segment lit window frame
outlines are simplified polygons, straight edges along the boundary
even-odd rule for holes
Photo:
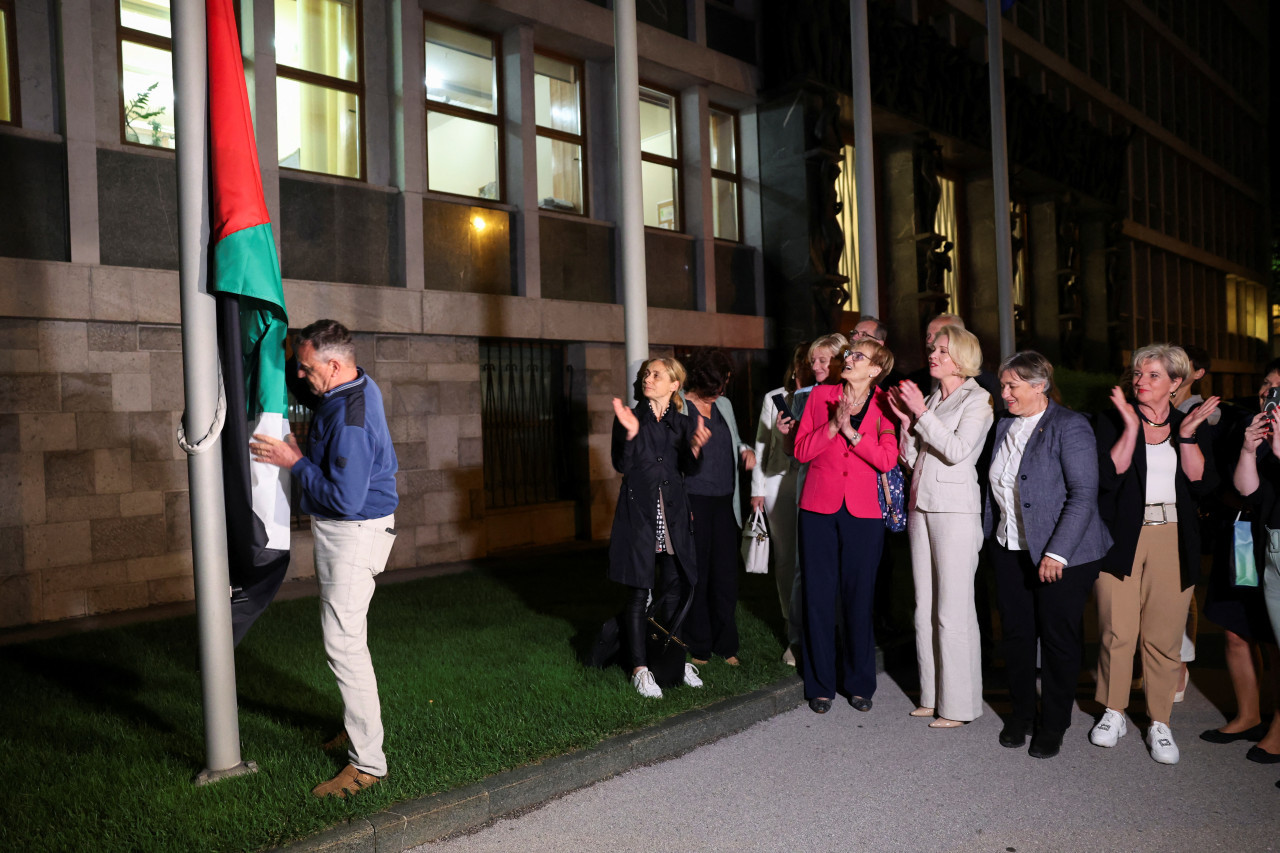
[[[174,155],[175,149],[143,142],[135,142],[127,139],[127,128],[125,120],[126,108],[124,85],[124,44],[127,42],[165,51],[172,57],[173,47],[172,38],[127,27],[122,23],[121,10],[121,0],[114,0],[114,10],[116,21],[116,48],[119,138],[122,145],[141,148],[151,151],[164,151]],[[174,110],[176,114],[176,96]],[[176,145],[176,127],[174,136]]]
[[[738,236],[735,240],[712,235],[715,239],[723,242],[743,244],[741,163],[739,155],[741,148],[741,135],[740,112],[710,102],[708,116],[708,124],[710,120],[710,112],[716,112],[731,117],[733,129],[733,150],[734,172],[729,172],[711,167],[710,172],[713,181],[717,179],[735,184],[736,228]],[[710,159],[710,151],[708,151],[708,162]]]
[[[670,107],[674,116],[675,136],[672,149],[677,156],[670,158],[641,150],[641,161],[673,168],[675,176],[675,196],[676,206],[674,228],[669,229],[645,225],[646,230],[663,233],[685,233],[684,190],[684,178],[681,154],[684,129],[682,123],[679,93],[664,87],[641,81],[639,85],[641,101],[645,98],[644,89],[671,98]]]
[[[8,19],[5,27],[6,37],[6,53],[8,61],[8,73],[10,112],[11,118],[7,120],[0,120],[0,126],[21,126],[21,109],[16,29],[16,0],[0,0],[0,14]]]
[[[578,75],[578,116],[580,133],[575,135],[567,132],[539,125],[535,119],[536,136],[580,146],[580,160],[582,192],[582,211],[555,210],[541,207],[541,199],[538,200],[540,210],[590,218],[589,162],[586,131],[587,125],[585,89],[585,65],[583,61],[547,50],[535,49],[535,55],[576,67]]]
[[[286,166],[277,166],[281,171],[305,174],[323,175],[344,180],[367,181],[366,106],[366,92],[364,68],[363,19],[363,0],[353,0],[356,23],[356,54],[355,58],[356,80],[350,81],[337,77],[293,67],[276,61],[276,80],[283,79],[338,91],[353,95],[356,99],[358,115],[358,127],[357,136],[359,171],[356,177]],[[278,153],[273,158],[278,161]]]
[[[430,194],[479,202],[480,206],[506,203],[507,196],[504,91],[504,67],[501,37],[496,34],[471,27],[451,19],[424,12],[424,22],[430,22],[456,29],[490,41],[494,46],[495,89],[495,112],[491,114],[432,100],[427,97],[427,88],[424,80],[422,88],[422,96],[425,110],[423,123],[424,173],[427,189]],[[431,189],[429,142],[429,116],[431,112],[493,125],[496,129],[498,155],[497,170],[498,193],[495,199]],[[423,41],[425,57],[425,32]]]

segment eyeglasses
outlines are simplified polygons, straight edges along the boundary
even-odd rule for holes
[[[841,360],[848,360],[852,359],[855,362],[867,360],[869,357],[863,352],[849,348],[844,348],[840,354]]]

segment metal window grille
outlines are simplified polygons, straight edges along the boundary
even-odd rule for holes
[[[573,367],[566,365],[563,346],[533,341],[481,340],[480,347],[482,398],[481,408],[483,461],[486,506],[494,509],[557,501],[571,497],[568,408]]]

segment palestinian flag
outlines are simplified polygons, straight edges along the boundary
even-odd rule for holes
[[[264,197],[239,41],[231,0],[207,0],[210,185],[210,290],[218,293],[219,343],[228,411],[222,446],[231,581],[234,640],[237,644],[277,592],[288,566],[290,541],[289,474],[285,469],[249,460],[248,436],[258,432],[282,439],[289,433],[284,347],[288,327],[279,262]]]

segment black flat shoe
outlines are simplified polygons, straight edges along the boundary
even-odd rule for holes
[[[1054,757],[1059,753],[1063,738],[1061,734],[1038,732],[1032,737],[1029,755],[1034,758],[1045,759]]]
[[[1250,741],[1257,742],[1265,736],[1270,726],[1266,723],[1261,723],[1248,729],[1233,733],[1225,733],[1217,729],[1206,730],[1199,735],[1200,739],[1210,743],[1219,744],[1227,744],[1239,741]]]
[[[999,735],[999,742],[1001,746],[1008,748],[1020,748],[1026,743],[1027,727],[1021,723],[1010,722],[1004,726]]]
[[[829,698],[812,698],[808,703],[811,710],[818,714],[825,714],[830,710],[832,703]]]
[[[862,712],[869,712],[872,708],[873,704],[871,699],[858,696],[854,696],[849,699],[850,705],[856,710]]]
[[[1256,745],[1251,747],[1246,754],[1247,759],[1254,762],[1264,764],[1273,764],[1280,763],[1280,754],[1271,753]]]

